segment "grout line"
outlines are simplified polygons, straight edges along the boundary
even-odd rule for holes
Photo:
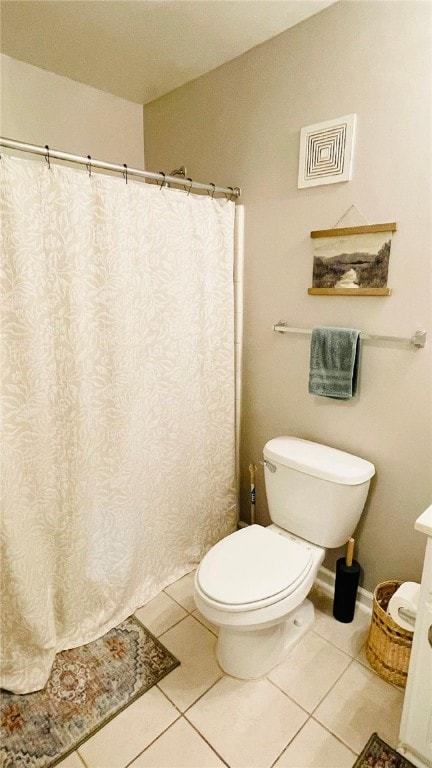
[[[352,659],[356,659],[358,655],[361,651],[367,641],[368,630],[365,628],[363,629],[359,628],[358,632],[364,632],[364,641],[360,645],[356,651],[343,648],[334,640],[329,639],[325,633],[327,628],[321,629],[318,626],[318,622],[316,622],[311,629],[314,633],[332,645],[332,646]],[[321,613],[322,615],[335,621],[337,621],[324,611],[320,611],[320,608],[315,608],[316,614]]]
[[[363,666],[370,671],[374,671],[370,664],[369,663],[365,655],[364,659],[359,657],[362,651],[362,650],[366,648],[367,642],[367,640],[361,647],[354,659],[355,660]]]
[[[268,768],[273,768],[283,754],[290,746],[311,719],[332,736],[355,756],[359,754],[343,738],[339,736],[315,717],[317,710],[324,701],[328,697],[342,677],[349,669],[355,661],[370,671],[375,672],[371,667],[357,657],[364,646],[364,643],[355,656],[343,649],[313,628],[314,632],[322,639],[345,655],[350,661],[337,677],[316,706],[309,712],[274,682],[267,677],[265,679],[304,712],[306,716],[306,720],[285,746],[281,752]],[[220,669],[221,675],[182,712],[179,707],[157,684],[158,689],[178,713],[178,717],[171,723],[137,755],[124,768],[130,768],[138,757],[182,718],[187,722],[224,764],[230,768],[226,760],[222,757],[208,740],[188,718],[188,712],[223,679],[228,676]],[[165,590],[162,590],[171,600],[185,611],[185,615],[156,637],[163,641],[163,636],[190,616],[212,635],[217,637],[216,633],[203,623],[198,616],[193,616],[193,611],[197,610],[195,605],[191,611]],[[318,580],[317,586],[321,587],[328,595],[332,593],[331,584]],[[84,767],[88,767],[77,749],[76,752]],[[363,605],[359,606],[365,612],[365,606],[363,601]],[[398,686],[392,686],[399,690]]]
[[[270,768],[274,768],[277,762],[281,757],[288,749],[296,738],[300,735],[301,732],[311,720],[324,730],[338,742],[352,753],[354,760],[360,753],[357,752],[350,746],[323,724],[310,715],[303,725],[300,728],[271,765]]]
[[[352,752],[355,757],[356,757],[361,753],[355,751],[352,746],[348,745],[341,737],[334,733],[327,727],[322,723],[312,716],[311,716],[310,720],[311,719],[325,730],[330,734],[341,744]]]
[[[334,642],[330,640],[324,635],[323,635],[313,626],[310,631],[314,633],[318,637],[326,642],[330,646],[346,656],[352,661],[356,658],[350,653],[346,650],[339,647]],[[364,646],[362,644],[361,648]]]
[[[82,756],[79,751],[79,749],[75,750],[75,753],[71,753],[73,754],[77,754],[78,758],[82,763],[84,767],[84,768],[88,768],[87,764]],[[61,762],[60,764],[60,768],[61,768]]]
[[[319,702],[308,715],[308,720],[303,725],[294,738],[299,735],[300,731],[304,728],[309,721],[312,720],[325,730],[344,746],[350,750],[353,754],[355,758],[359,753],[354,750],[352,746],[347,743],[340,737],[324,724],[315,718],[314,714],[318,708],[331,692],[337,683],[348,670],[349,668],[355,660],[354,658],[345,653],[345,654],[350,660],[346,668],[340,672],[338,676]],[[295,699],[292,699],[297,705],[304,709]],[[336,648],[331,642],[327,640],[329,644]]]
[[[166,591],[169,587],[176,583],[189,574],[185,574],[185,576],[184,576],[179,579],[166,587],[163,591],[166,595],[168,597],[172,600],[184,610],[189,614],[193,613],[184,605],[177,599],[167,592]],[[197,610],[195,604],[193,610]],[[189,572],[193,574],[194,571]]]
[[[192,612],[190,615],[195,619],[203,626],[214,635],[217,637],[218,637],[218,633],[205,624],[200,618],[201,614],[199,616],[195,616]]]
[[[179,715],[183,715],[182,711],[177,704],[175,704],[165,692],[159,687],[159,683],[158,682],[155,686],[159,691],[167,700],[179,713]]]
[[[179,705],[176,704],[169,696],[166,692],[159,688],[159,684],[155,684],[158,689],[177,710],[182,716],[188,711],[204,696],[225,676],[222,670],[220,670],[220,676],[207,688],[190,704],[186,707],[184,711],[180,709]]]
[[[183,622],[190,618],[199,625],[199,627],[209,632],[211,636],[217,640],[217,635],[211,630],[206,626],[196,617],[192,613],[188,613],[187,615],[183,617],[171,627],[163,632],[158,638],[161,642],[165,643],[164,636],[170,632],[174,628],[178,626]],[[168,650],[175,655],[174,651],[171,651],[167,646]],[[179,658],[180,663],[181,665],[181,661]]]
[[[124,768],[128,768],[131,766],[133,768],[133,764],[137,759],[139,757],[153,744],[164,734],[177,722],[181,719],[181,712],[179,716],[164,729],[148,744],[147,744],[145,748],[135,755],[133,759],[124,766]]]
[[[327,726],[322,723],[317,719],[313,717],[312,718],[316,722],[347,748],[356,755],[356,756],[360,754],[355,751],[351,745],[340,736],[338,735]]]
[[[177,627],[188,618],[192,615],[188,613],[186,616],[184,616],[178,621],[169,628],[162,633],[158,637],[159,640],[163,641],[164,636],[169,632],[175,627]],[[172,651],[169,652],[173,653]],[[169,647],[168,650],[170,650]]]
[[[185,715],[183,715],[184,720],[190,725],[203,740],[212,750],[223,763],[229,768],[231,768],[229,764],[220,754],[211,743]]]
[[[218,682],[226,677],[226,675],[220,670],[221,671],[221,675],[210,685],[208,689],[206,689],[203,693],[199,695],[199,697],[186,708],[182,714],[185,715],[188,711],[209,692]]]
[[[161,634],[157,635],[154,635],[158,638],[156,639],[161,639],[164,634],[165,634],[182,622],[185,618],[186,618],[191,614],[187,614],[187,615],[182,617],[174,622],[171,626],[164,630]],[[150,627],[146,627],[151,631]]]
[[[184,714],[183,713],[180,709],[168,695],[168,694],[164,692],[160,687],[159,689],[159,684],[156,684],[156,686],[160,692],[161,693],[162,693],[169,703],[176,708],[180,715]]]
[[[311,716],[314,714],[319,707],[329,695],[333,690],[335,686],[346,672],[348,671],[352,664],[356,660],[351,657],[351,660],[345,668],[338,676],[328,690],[319,703],[312,709]]]
[[[307,718],[307,719],[299,729],[293,736],[289,741],[288,743],[278,755],[269,768],[273,768],[278,761],[285,752],[300,733],[309,721],[310,717]]]
[[[176,599],[167,593],[165,593],[169,598],[189,614],[192,612],[181,603]],[[195,606],[194,609],[195,611]]]
[[[338,676],[316,706],[309,712],[275,682],[266,677],[267,681],[297,706],[307,716],[305,721],[299,729],[294,734],[273,762],[269,768],[273,768],[283,754],[290,746],[311,719],[332,736],[355,756],[359,754],[349,744],[314,717],[317,710],[352,664],[355,661],[370,671],[375,672],[369,665],[352,655],[318,632],[314,628],[313,631],[324,641],[338,650],[350,659],[346,667]],[[218,683],[227,676],[220,669],[221,675],[204,691],[183,712],[179,707],[157,684],[155,686],[176,711],[179,715],[150,742],[124,767],[133,768],[133,763],[174,725],[181,719],[188,723],[199,736],[226,766],[230,768],[226,760],[222,757],[208,740],[188,718],[187,713]],[[185,615],[176,621],[169,627],[156,637],[160,639],[172,629],[177,626],[189,616],[193,618],[205,629],[213,635],[217,637],[216,633],[202,622],[199,617],[192,614],[197,610],[195,606],[190,610],[164,589],[162,591],[177,605],[185,611]],[[84,768],[88,768],[87,764],[78,749],[74,751]],[[321,582],[319,586],[325,591],[329,591],[324,586]],[[392,686],[399,690],[399,686]]]
[[[309,718],[311,713],[306,710],[305,707],[298,703],[294,698],[281,688],[280,687],[277,683],[267,677],[265,679],[278,690],[282,693],[293,703],[303,711],[308,717]]]

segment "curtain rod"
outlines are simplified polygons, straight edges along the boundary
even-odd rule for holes
[[[85,157],[49,148],[48,145],[44,146],[35,145],[10,139],[4,137],[0,137],[0,146],[3,147],[45,156],[48,162],[51,158],[73,162],[85,165],[89,168],[97,168],[119,172],[126,176],[130,175],[142,177],[161,182],[162,186],[168,185],[172,183],[183,186],[189,190],[194,188],[204,190],[211,192],[212,198],[215,193],[222,193],[227,196],[232,200],[240,197],[241,191],[239,187],[218,187],[212,183],[208,184],[199,183],[189,179],[184,179],[184,182],[180,181],[178,177],[167,175],[162,172],[156,173],[139,169],[131,168],[125,164],[124,165],[114,164],[94,159],[89,156]]]

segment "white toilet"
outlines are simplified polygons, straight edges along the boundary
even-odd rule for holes
[[[325,548],[336,548],[345,544],[354,531],[362,512],[375,468],[370,462],[330,447],[293,437],[277,437],[267,443],[263,451],[266,492],[272,524],[267,527],[255,525],[240,529],[217,543],[204,557],[196,573],[194,597],[197,607],[203,616],[220,628],[216,652],[220,667],[230,675],[244,679],[253,679],[266,675],[300,639],[314,623],[314,607],[307,598],[325,554]]]

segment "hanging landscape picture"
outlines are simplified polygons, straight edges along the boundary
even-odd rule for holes
[[[396,223],[389,223],[318,231],[312,232],[314,257],[312,287],[308,292],[314,294],[353,295],[390,295],[387,283],[392,232],[396,229]]]

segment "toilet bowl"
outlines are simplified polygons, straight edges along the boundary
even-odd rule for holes
[[[370,462],[334,448],[293,437],[277,437],[266,443],[263,453],[266,491],[272,524],[267,527],[252,525],[235,532],[220,541],[205,555],[196,572],[194,593],[195,603],[203,616],[219,627],[216,655],[221,668],[230,675],[244,679],[254,679],[266,675],[286,655],[311,627],[314,621],[314,607],[307,597],[323,561],[327,547],[336,548],[344,544],[352,534],[361,515],[375,468]]]
[[[274,525],[264,527],[253,525],[228,536],[213,547],[200,564],[195,577],[195,602],[201,613],[220,628],[216,653],[219,664],[230,675],[244,679],[256,679],[266,674],[301,638],[314,623],[314,609],[312,603],[305,599],[313,584],[319,567],[324,559],[325,550],[290,534]]]

